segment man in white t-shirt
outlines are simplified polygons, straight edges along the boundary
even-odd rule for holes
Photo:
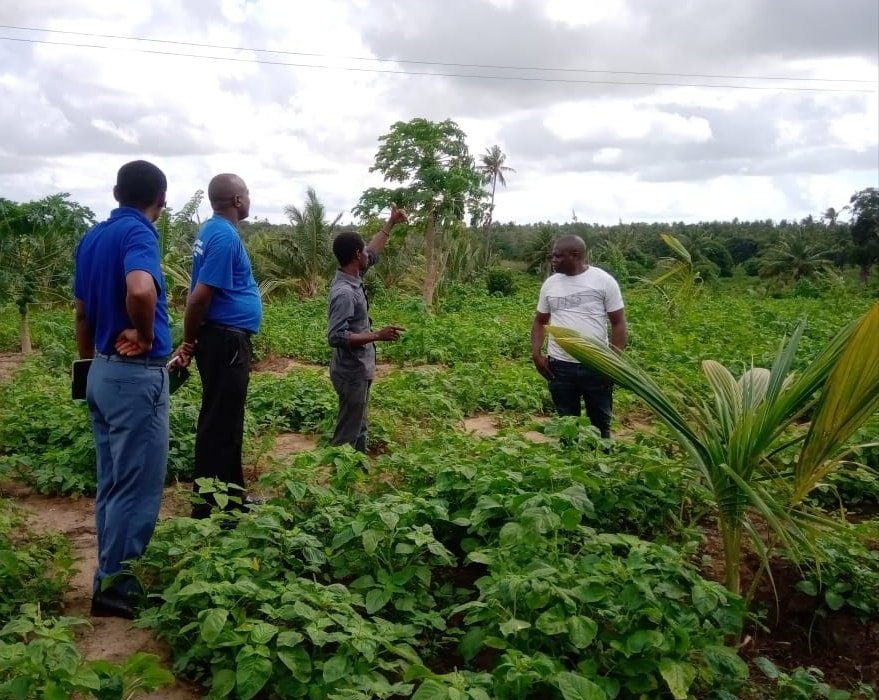
[[[588,338],[608,345],[607,323],[609,319],[611,328],[610,345],[618,352],[623,352],[628,338],[623,301],[618,283],[609,273],[586,263],[586,245],[580,237],[572,235],[559,238],[553,246],[551,261],[554,273],[542,285],[531,333],[533,363],[539,372],[547,381],[558,415],[581,415],[581,398],[589,419],[605,438],[609,437],[612,412],[612,381],[607,377],[581,364],[559,347],[552,337],[548,342],[548,356],[543,355],[546,324],[550,323],[577,331]]]

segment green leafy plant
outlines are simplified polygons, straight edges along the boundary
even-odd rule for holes
[[[755,529],[750,509],[758,512],[778,537],[790,546],[808,545],[808,539],[801,525],[812,518],[798,507],[816,484],[836,467],[836,460],[846,441],[879,406],[879,359],[875,352],[875,339],[879,333],[879,303],[856,324],[847,325],[800,375],[791,374],[793,359],[805,325],[801,323],[779,350],[770,370],[753,368],[736,380],[726,368],[708,359],[702,365],[714,395],[714,403],[680,407],[646,374],[628,360],[566,329],[555,327],[548,328],[562,347],[579,361],[598,370],[640,397],[671,429],[712,492],[724,547],[726,585],[734,592],[739,592],[742,537],[746,531],[766,558],[763,541]],[[821,391],[809,428],[802,445],[792,472],[772,459],[791,441],[787,431],[814,403],[813,396]],[[781,478],[782,489],[773,488]]]
[[[100,700],[120,699],[129,700],[173,682],[173,676],[161,666],[156,655],[139,653],[133,655],[120,665],[105,661],[84,661],[76,648],[74,631],[77,626],[88,625],[87,621],[70,617],[44,618],[38,605],[29,604],[22,607],[22,614],[9,622],[0,631],[0,696],[24,700],[62,700],[72,697],[88,697]]]

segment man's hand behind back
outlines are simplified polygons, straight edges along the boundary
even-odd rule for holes
[[[122,331],[117,338],[114,346],[117,353],[124,356],[138,356],[146,353],[150,351],[152,347],[152,340],[146,340],[135,328],[130,328]]]

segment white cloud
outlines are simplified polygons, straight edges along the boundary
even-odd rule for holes
[[[475,157],[496,142],[508,153],[508,163],[517,170],[497,199],[497,216],[505,221],[568,220],[573,207],[584,221],[796,217],[844,203],[852,191],[879,181],[876,9],[869,3],[833,7],[817,0],[803,0],[795,17],[771,0],[669,4],[658,0],[583,2],[572,0],[349,0],[145,0],[129,6],[105,0],[32,0],[0,7],[0,23],[186,42],[173,44],[4,30],[5,36],[107,46],[102,49],[0,41],[0,194],[24,201],[61,190],[104,214],[110,209],[114,173],[127,159],[150,157],[168,173],[171,205],[179,206],[218,171],[239,171],[254,194],[253,215],[281,221],[284,204],[300,201],[311,184],[333,213],[353,207],[363,189],[381,180],[369,171],[379,138],[398,118],[454,118],[466,132]],[[670,77],[570,72],[576,68],[735,75],[785,75],[866,80],[874,83],[817,83],[822,87],[872,89],[872,94],[823,93],[503,81],[371,73],[364,70],[511,75],[511,71],[398,62],[402,59],[567,68],[568,72],[515,72],[519,76],[642,82],[676,82]],[[773,81],[680,77],[677,82],[779,85]],[[193,43],[240,47],[250,50],[197,47]],[[197,54],[207,59],[146,52]],[[350,57],[396,59],[379,63]],[[735,31],[736,45],[721,41]]]

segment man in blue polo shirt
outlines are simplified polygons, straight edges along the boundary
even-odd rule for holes
[[[98,483],[95,504],[98,562],[93,584],[92,615],[134,618],[133,602],[138,590],[135,579],[123,572],[123,562],[142,555],[151,537],[158,517],[166,470],[169,435],[168,375],[165,365],[172,348],[157,231],[153,224],[165,206],[167,181],[161,170],[147,161],[134,161],[120,168],[113,194],[120,206],[84,236],[77,247],[75,280],[76,338],[80,358],[94,358],[88,374],[86,395],[95,439]]]
[[[259,331],[262,317],[261,297],[252,273],[250,261],[236,226],[249,215],[250,199],[248,188],[238,175],[222,174],[212,178],[208,188],[208,195],[214,214],[201,228],[194,244],[190,292],[188,296],[184,321],[184,341],[177,353],[176,364],[186,367],[194,353],[203,388],[203,396],[196,434],[194,475],[196,479],[210,477],[243,487],[242,452],[245,405],[250,374],[252,353],[251,336]],[[210,512],[211,502],[193,507],[192,517],[206,517]]]

